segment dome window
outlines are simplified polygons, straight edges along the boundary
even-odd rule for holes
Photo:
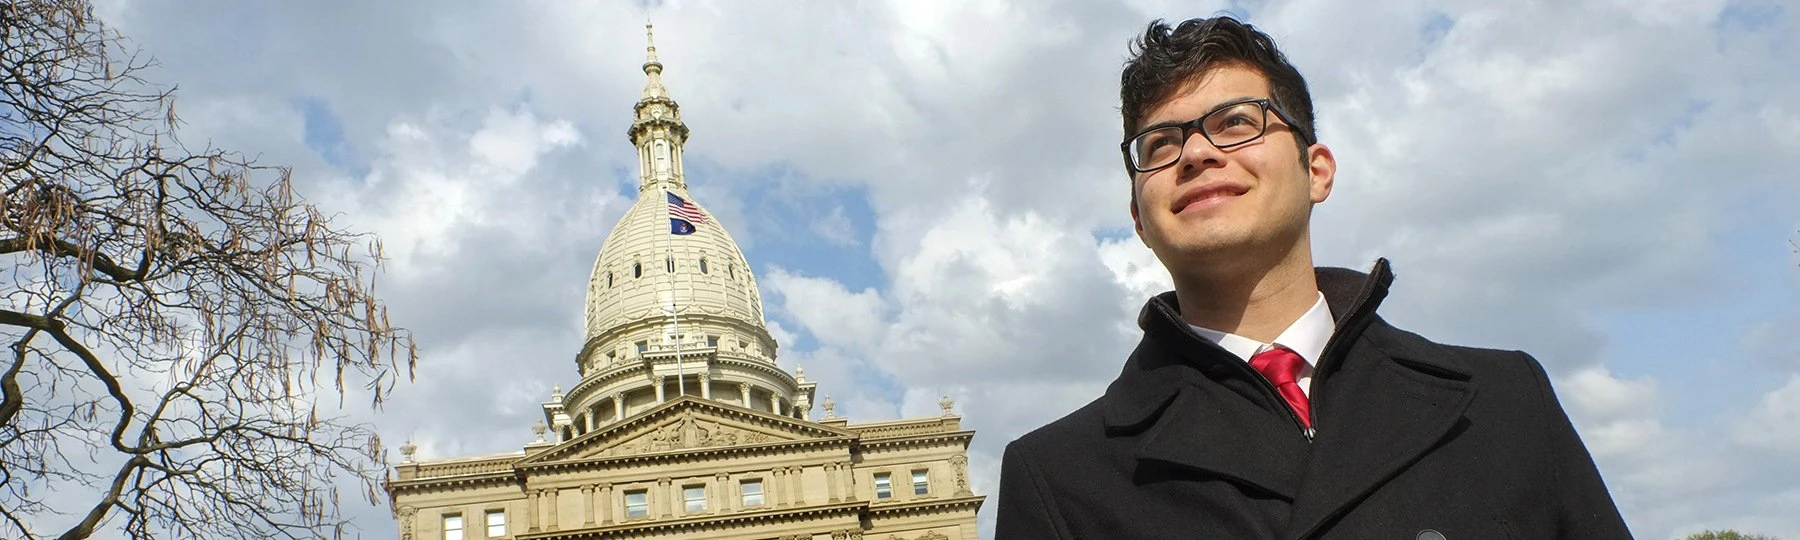
[[[666,268],[667,272],[671,273],[675,272],[675,263],[673,257],[669,257],[671,258],[666,259]]]
[[[606,276],[606,282],[609,289],[614,286],[614,278],[613,273],[609,271]]]
[[[632,269],[634,278],[642,278],[642,270],[641,263],[634,262]]]
[[[706,259],[702,256],[699,260],[699,268],[700,272],[704,274],[708,273],[708,268]]]

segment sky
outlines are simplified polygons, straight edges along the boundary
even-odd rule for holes
[[[1800,180],[1800,5],[1768,0],[1414,1],[1005,0],[556,2],[100,0],[100,17],[160,62],[146,77],[178,88],[183,141],[229,148],[293,169],[299,192],[351,228],[380,234],[390,258],[379,281],[394,324],[414,330],[423,354],[416,381],[401,385],[378,412],[351,398],[341,413],[375,425],[387,441],[414,440],[423,459],[518,451],[554,385],[575,383],[586,279],[607,234],[636,195],[634,152],[624,134],[643,81],[644,21],[654,20],[666,84],[693,133],[685,156],[691,193],[738,240],[757,273],[783,368],[801,366],[853,421],[936,414],[938,395],[950,395],[976,439],[969,453],[975,491],[993,495],[1005,443],[1098,397],[1139,337],[1131,319],[1147,297],[1170,287],[1166,273],[1132,233],[1120,160],[1117,79],[1130,39],[1150,21],[1234,13],[1270,33],[1310,82],[1322,140],[1339,158],[1335,192],[1313,215],[1315,258],[1323,265],[1363,268],[1386,256],[1399,276],[1381,313],[1392,323],[1446,343],[1527,350],[1544,363],[1635,534],[1659,540],[1717,527],[1800,539],[1800,232]],[[393,537],[388,509],[346,501],[362,536]],[[986,535],[996,499],[980,515]]]

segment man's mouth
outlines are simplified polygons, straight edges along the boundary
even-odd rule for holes
[[[1202,208],[1215,205],[1244,194],[1248,191],[1248,187],[1240,185],[1225,183],[1218,183],[1201,187],[1188,192],[1176,201],[1175,210],[1178,214],[1192,209]]]

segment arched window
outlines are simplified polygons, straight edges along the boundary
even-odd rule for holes
[[[728,264],[728,275],[731,279],[735,279],[735,264]]]
[[[609,271],[606,276],[606,282],[609,289],[614,286],[614,278],[613,273]]]
[[[672,256],[666,260],[666,268],[667,272],[672,273],[675,271],[675,264]]]
[[[642,276],[642,272],[641,263],[634,262],[633,267],[633,278],[639,278]]]
[[[699,268],[700,272],[704,274],[708,273],[707,261],[703,256],[699,260]]]

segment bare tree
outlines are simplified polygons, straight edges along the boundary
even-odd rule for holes
[[[173,92],[138,78],[149,63],[97,19],[86,0],[8,0],[0,3],[0,269],[7,277],[0,287],[0,435],[0,538],[84,538],[105,529],[141,538],[314,537],[343,535],[339,485],[374,503],[383,472],[381,444],[370,427],[319,412],[365,392],[376,407],[402,373],[410,378],[416,359],[411,334],[388,325],[386,309],[373,293],[381,249],[377,238],[344,230],[293,193],[285,168],[260,166],[230,151],[186,148],[177,137]]]

